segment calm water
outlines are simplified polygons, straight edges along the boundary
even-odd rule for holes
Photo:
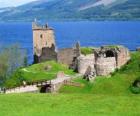
[[[123,45],[127,47],[131,50],[135,50],[137,48],[136,47],[140,46],[140,22],[50,22],[49,25],[55,29],[57,47],[60,48],[69,47],[73,46],[75,42],[80,41],[81,45],[84,46],[97,46],[113,44],[119,44]],[[32,28],[31,23],[1,23],[0,26],[0,45],[5,45],[14,43],[18,43],[20,44],[22,48],[26,48],[27,49],[30,60],[32,59]]]

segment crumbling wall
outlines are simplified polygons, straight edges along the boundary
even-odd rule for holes
[[[64,48],[66,49],[62,49],[58,51],[57,57],[57,61],[60,63],[65,64],[69,66],[71,66],[73,63],[74,58],[76,58],[76,56],[74,52],[74,49],[72,48]]]
[[[15,93],[25,93],[34,92],[38,92],[39,90],[39,88],[35,85],[31,85],[27,86],[23,87],[24,86],[20,87],[19,87],[11,89],[6,90],[5,94],[6,92],[6,94]]]
[[[97,75],[102,76],[109,75],[111,72],[115,71],[116,67],[116,61],[115,57],[111,57],[103,58],[105,57],[102,57],[98,58],[96,62],[96,66],[94,67],[96,67],[96,71]]]
[[[51,48],[47,47],[46,48],[42,48],[42,52],[41,52],[40,56],[34,55],[34,63],[38,63],[46,61],[54,60],[55,62],[57,59],[57,53],[55,51],[55,46],[54,48],[53,44]]]
[[[127,63],[130,58],[130,54],[128,49],[126,48],[123,47],[119,48],[119,52],[118,50],[116,61],[117,59],[117,68],[119,68],[125,64]]]
[[[75,70],[76,70],[77,66],[77,59],[79,55],[80,57],[80,51],[79,46],[77,43],[76,47],[72,48],[67,48],[59,50],[57,54],[57,61],[60,63],[68,65],[69,67]]]
[[[87,56],[82,55],[78,57],[78,71],[79,73],[84,75],[86,72],[88,68],[89,67],[93,69],[91,70],[96,70],[94,69],[95,59],[94,54],[89,54],[91,55],[85,55]]]

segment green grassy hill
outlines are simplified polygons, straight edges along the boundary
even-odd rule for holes
[[[116,72],[112,74],[112,77],[103,78],[98,76],[94,83],[90,83],[80,78],[78,79],[74,79],[73,81],[79,82],[84,85],[82,86],[84,87],[63,86],[58,94],[20,94],[0,95],[0,116],[139,116],[140,114],[140,102],[139,104],[140,99],[140,95],[136,94],[132,94],[130,90],[130,86],[134,81],[134,80],[140,76],[140,52],[134,52],[131,54],[132,58],[129,64],[124,66],[119,70],[116,70]],[[32,68],[26,69],[30,70],[34,70],[35,71],[34,67]]]
[[[56,78],[58,72],[61,71],[62,71],[66,74],[71,75],[76,74],[73,71],[68,68],[68,66],[57,63],[54,61],[50,61],[48,62],[44,62],[39,64],[35,64],[31,66],[24,68],[19,69],[14,73],[12,77],[5,82],[4,86],[8,87],[6,88],[16,87],[21,85],[23,81],[27,81],[25,82],[29,83],[38,81],[49,80]]]

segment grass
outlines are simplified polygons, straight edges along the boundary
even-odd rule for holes
[[[98,76],[94,83],[90,83],[80,78],[72,80],[81,83],[85,86],[81,87],[67,86],[63,86],[60,90],[60,93],[56,94],[18,94],[0,95],[0,107],[1,111],[0,112],[0,116],[139,116],[140,114],[140,102],[139,104],[140,99],[140,95],[135,94],[131,93],[130,88],[131,84],[133,83],[135,79],[139,77],[140,73],[140,52],[134,52],[130,55],[132,55],[132,59],[128,65],[123,66],[120,70],[115,70],[117,71],[113,73],[111,78],[107,78],[99,77]],[[31,69],[32,70],[35,68]]]
[[[118,48],[122,46],[117,45],[106,45],[103,47],[112,48],[112,49],[115,48],[113,49]]]
[[[84,55],[92,54],[94,49],[95,48],[89,47],[81,47],[81,53]]]
[[[57,74],[59,71],[63,71],[66,74],[71,75],[76,74],[73,71],[68,68],[68,66],[57,63],[54,61],[50,61],[48,62],[41,63],[39,64],[35,64],[31,66],[24,68],[19,69],[13,74],[12,78],[8,79],[5,83],[5,86],[9,88],[17,86],[20,86],[21,85],[23,80],[29,83],[32,82],[46,80],[50,80],[56,78]]]
[[[130,116],[139,116],[140,114],[140,110],[139,112],[140,105],[138,101],[140,101],[140,97],[139,95],[121,96],[114,96],[102,95],[82,94],[16,94],[12,95],[1,95],[0,98],[1,103],[0,106],[1,111],[0,112],[0,116],[94,116],[121,116],[125,116],[123,115]]]

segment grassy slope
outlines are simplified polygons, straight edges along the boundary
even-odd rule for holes
[[[27,82],[31,82],[43,80],[50,80],[56,78],[56,76],[59,71],[63,71],[64,73],[69,75],[73,75],[75,73],[72,70],[68,69],[68,67],[64,65],[57,63],[53,61],[48,61],[50,62],[39,63],[41,64],[35,64],[26,68],[23,68],[16,71],[11,79],[7,80],[5,84],[6,87],[13,87],[21,85],[22,81],[25,80]],[[46,67],[48,66],[52,67],[51,68],[47,70]]]
[[[132,60],[130,64],[125,66],[121,70],[114,73],[112,78],[99,78],[92,84],[80,79],[78,79],[74,80],[80,82],[85,85],[84,88],[79,88],[75,87],[65,86],[61,89],[61,93],[59,94],[22,94],[4,95],[0,95],[0,107],[1,111],[0,112],[0,116],[55,116],[94,116],[92,115],[99,116],[125,116],[123,115],[130,116],[139,116],[140,114],[140,102],[139,104],[140,99],[140,95],[136,95],[132,94],[129,90],[129,88],[131,84],[140,74],[140,53],[132,53]]]

